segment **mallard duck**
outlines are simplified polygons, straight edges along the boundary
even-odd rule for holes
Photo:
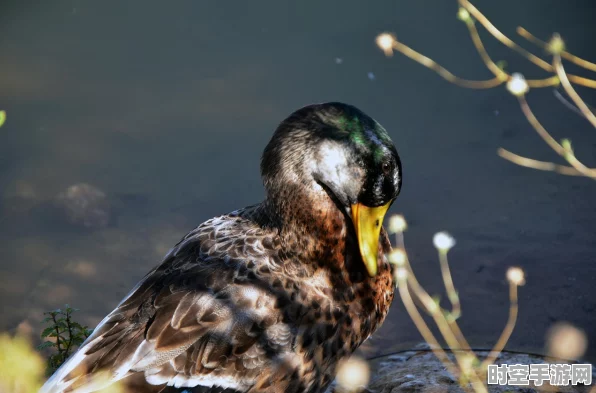
[[[340,103],[324,103],[304,107],[293,113],[278,126],[262,155],[261,168],[266,194],[264,202],[208,220],[186,235],[165,257],[162,263],[147,274],[108,316],[104,319],[81,347],[44,385],[41,392],[93,392],[117,381],[140,392],[180,391],[198,389],[203,392],[227,391],[280,393],[285,392],[321,392],[333,380],[339,360],[352,354],[383,322],[394,297],[393,271],[385,256],[390,250],[390,243],[382,226],[384,216],[400,192],[402,173],[400,158],[386,130],[378,123],[355,107]]]

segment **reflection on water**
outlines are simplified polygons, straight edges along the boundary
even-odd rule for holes
[[[533,157],[551,159],[550,153],[537,139],[506,92],[462,92],[402,59],[386,60],[374,45],[374,37],[385,27],[399,26],[400,34],[409,34],[413,46],[423,47],[439,59],[465,59],[450,65],[475,75],[467,52],[453,40],[466,37],[448,16],[456,11],[449,2],[437,3],[431,14],[418,2],[399,3],[407,12],[398,11],[392,0],[366,10],[371,15],[364,24],[359,5],[340,7],[318,4],[315,13],[297,6],[289,11],[276,2],[238,6],[233,12],[197,1],[168,6],[149,1],[133,6],[63,0],[27,8],[16,3],[0,14],[0,52],[4,57],[0,76],[0,105],[9,114],[0,134],[0,330],[14,329],[19,323],[39,330],[43,312],[68,303],[80,309],[81,322],[93,327],[184,234],[205,219],[260,201],[263,195],[258,171],[260,154],[277,123],[301,105],[334,99],[357,105],[384,124],[401,153],[405,173],[403,192],[390,213],[403,212],[408,222],[406,244],[414,271],[431,294],[444,292],[431,235],[445,229],[458,239],[449,261],[464,310],[460,325],[472,345],[487,348],[496,341],[507,319],[508,297],[505,273],[509,265],[520,265],[527,273],[527,284],[520,289],[520,317],[508,348],[543,352],[547,329],[561,319],[583,328],[588,336],[588,357],[596,360],[596,280],[595,186],[585,180],[526,170],[502,161],[494,153],[499,146],[508,146]],[[560,112],[560,104],[547,94],[533,96],[540,119],[573,140],[578,154],[593,166],[594,137],[575,114]],[[397,299],[382,330],[365,344],[364,352],[369,356],[414,346],[422,340]],[[582,57],[593,58],[593,45],[586,40],[594,24],[581,22],[591,14],[556,9],[557,28]],[[483,7],[505,28],[516,23],[489,2]],[[510,6],[522,7],[529,19],[540,1],[511,2]],[[445,34],[429,36],[422,26],[431,25]],[[430,21],[423,25],[409,15],[425,16]],[[540,20],[528,19],[539,32]],[[365,76],[374,71],[374,83]]]

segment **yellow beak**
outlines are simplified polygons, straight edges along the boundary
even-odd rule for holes
[[[389,201],[387,204],[376,207],[368,207],[362,204],[358,203],[351,206],[352,218],[356,232],[361,256],[369,275],[373,277],[377,274],[378,266],[377,256],[380,232],[384,217],[391,203]]]

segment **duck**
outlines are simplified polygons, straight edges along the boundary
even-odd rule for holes
[[[260,168],[266,195],[262,202],[206,221],[191,231],[169,251],[160,264],[148,273],[100,323],[78,350],[60,367],[41,389],[41,393],[73,392],[78,393],[94,392],[116,384],[134,392],[197,392],[282,393],[323,392],[333,380],[340,361],[348,357],[382,325],[393,300],[395,287],[393,269],[386,256],[392,248],[382,222],[388,210],[400,193],[402,182],[402,165],[395,146],[386,130],[375,120],[354,106],[338,102],[309,105],[295,111],[279,124],[262,155]]]

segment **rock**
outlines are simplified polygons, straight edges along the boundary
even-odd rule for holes
[[[436,377],[436,381],[441,384],[453,384],[457,383],[457,381],[455,377],[450,373],[448,371],[444,370],[445,371],[438,372]]]
[[[106,227],[110,221],[110,206],[106,194],[101,190],[91,185],[84,183],[80,183],[71,186],[57,196],[55,200],[56,206],[65,213],[67,219],[71,224],[91,229],[97,229]]]
[[[405,351],[407,352],[398,353],[400,354],[389,355],[387,359],[391,361],[405,362],[406,361],[411,357],[417,353],[416,351]]]
[[[464,393],[456,378],[448,372],[442,363],[429,351],[423,345],[420,350],[403,352],[375,359],[370,364],[372,374],[371,381],[368,387],[370,391],[381,393],[408,393],[412,392],[429,393]],[[533,355],[504,352],[499,355],[497,364],[521,364],[548,363],[543,357]],[[535,393],[543,390],[535,387],[531,380],[529,386],[501,385],[488,385],[488,393]],[[553,391],[565,393],[570,392],[586,393],[590,392],[590,386],[556,386]],[[481,361],[489,354],[485,351],[478,351],[477,354]],[[449,357],[454,361],[454,354],[448,353]]]
[[[424,386],[425,386],[425,382],[421,380],[411,380],[413,381],[406,382],[402,384],[397,388],[392,390],[392,393],[395,392],[414,392],[421,391]]]

